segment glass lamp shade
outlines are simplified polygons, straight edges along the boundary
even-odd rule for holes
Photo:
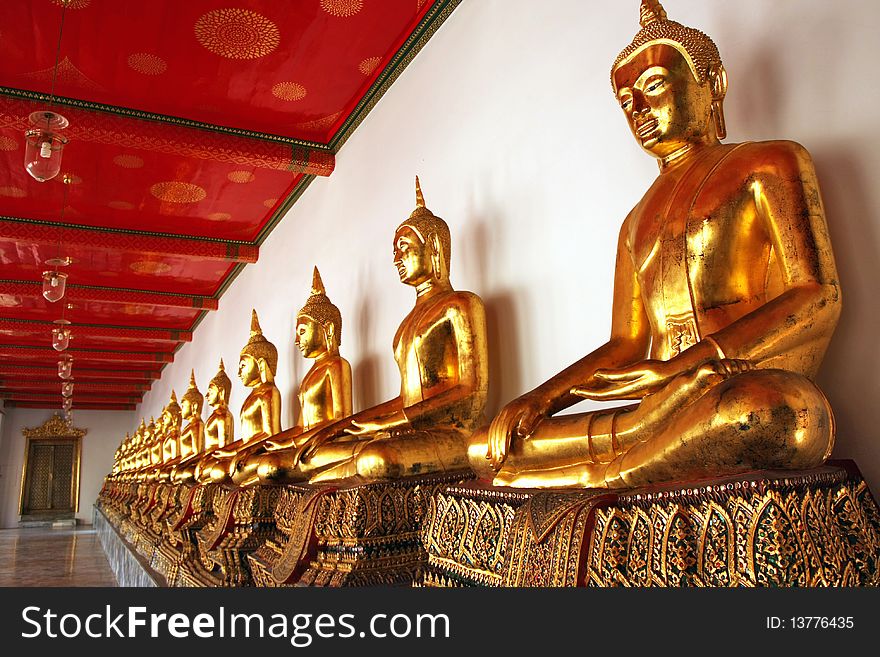
[[[72,366],[73,360],[69,358],[58,361],[58,374],[60,378],[65,379],[69,379],[72,374]]]
[[[46,271],[43,274],[42,295],[50,302],[55,302],[63,298],[66,288],[66,282],[68,274],[56,271]]]
[[[29,118],[34,127],[25,132],[26,144],[24,161],[27,172],[35,179],[40,182],[44,182],[53,178],[60,172],[63,149],[68,140],[58,133],[69,125],[65,117],[50,111],[33,112]]]
[[[74,385],[72,381],[68,381],[63,383],[61,389],[63,397],[68,398],[72,396],[73,392]]]
[[[65,411],[70,411],[72,407],[73,401],[71,397],[65,397],[62,401],[62,409]]]
[[[60,326],[52,329],[52,346],[57,351],[63,351],[68,348],[71,333],[69,328]]]

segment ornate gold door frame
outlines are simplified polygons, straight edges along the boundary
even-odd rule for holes
[[[74,427],[56,414],[40,427],[21,429],[26,441],[19,502],[19,514],[23,517],[34,517],[73,516],[78,512],[81,456],[81,441],[87,430]]]

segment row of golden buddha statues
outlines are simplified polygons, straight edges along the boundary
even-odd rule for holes
[[[493,490],[523,501],[512,489],[626,490],[672,482],[696,482],[763,471],[816,469],[831,455],[835,423],[827,399],[813,382],[841,310],[840,287],[813,164],[804,147],[786,140],[727,144],[723,105],[728,80],[715,44],[703,33],[670,20],[658,1],[642,0],[639,33],[613,62],[611,86],[637,144],[659,163],[659,175],[622,224],[618,239],[610,340],[535,389],[508,403],[490,422],[486,420],[489,348],[483,302],[475,293],[454,290],[450,281],[451,237],[447,224],[428,209],[416,178],[416,208],[393,234],[393,261],[402,282],[416,289],[415,303],[393,337],[393,351],[400,373],[400,396],[370,408],[353,412],[351,366],[341,355],[342,317],[328,298],[316,267],[309,299],[297,315],[294,342],[304,357],[315,361],[298,388],[299,420],[294,428],[281,430],[281,396],[274,382],[278,357],[253,311],[250,338],[240,353],[238,377],[250,391],[240,411],[238,437],[227,404],[232,384],[221,362],[203,397],[193,375],[179,405],[174,394],[158,420],[143,423],[120,446],[100,504],[118,520],[141,504],[152,505],[153,521],[162,497],[148,486],[178,486],[176,511],[166,498],[165,529],[184,526],[196,487],[218,487],[210,538],[202,526],[201,561],[211,567],[209,552],[223,545],[223,535],[238,532],[234,550],[246,545],[280,560],[302,558],[310,534],[338,526],[326,545],[341,560],[345,547],[370,550],[370,528],[346,529],[369,504],[363,486],[377,490],[376,523],[388,522],[388,513],[422,517],[429,507],[434,514],[423,535],[457,534],[443,528],[434,484],[479,480],[477,497],[491,507]],[[632,400],[629,405],[577,414],[559,414],[581,400]],[[243,538],[265,521],[275,528],[261,548]],[[279,489],[269,505],[244,491]],[[337,495],[324,501],[326,518],[315,520],[318,493]],[[348,514],[341,490],[361,501]],[[385,534],[413,532],[408,520]],[[213,409],[206,421],[201,420],[204,399]],[[265,509],[289,497],[284,511]],[[277,583],[293,583],[290,567]],[[304,543],[296,551],[281,544],[294,540]],[[392,489],[407,502],[389,502]],[[253,577],[261,567],[251,554]],[[161,521],[152,540],[161,542]]]

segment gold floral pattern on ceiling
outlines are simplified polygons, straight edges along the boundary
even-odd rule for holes
[[[91,4],[91,0],[68,0],[67,5],[67,9],[83,9],[89,7]],[[52,0],[52,3],[57,6],[62,7],[65,5],[64,0]]]
[[[2,186],[0,189],[0,196],[5,196],[15,198],[23,198],[27,196],[26,191],[20,188],[12,186]]]
[[[141,157],[131,154],[121,154],[114,157],[113,160],[114,164],[123,168],[134,169],[144,167],[144,161]]]
[[[136,273],[152,275],[159,274],[164,274],[171,271],[171,266],[163,262],[145,261],[138,261],[130,264],[129,268]]]
[[[217,222],[227,221],[232,219],[232,215],[228,213],[224,212],[216,212],[207,215],[207,218],[212,221],[219,221]]]
[[[273,208],[277,203],[279,199],[277,198],[271,198],[263,201],[263,205],[268,208]]]
[[[113,209],[120,210],[131,210],[135,208],[135,205],[129,202],[125,201],[111,201],[107,203],[107,206]]]
[[[163,73],[167,70],[167,64],[165,60],[155,55],[147,53],[140,52],[131,54],[127,59],[127,63],[130,68],[135,71],[147,75],[159,75]]]
[[[249,171],[239,170],[241,171],[233,171],[227,174],[227,179],[232,182],[242,184],[252,182],[255,178],[254,174]]]
[[[324,11],[336,17],[347,17],[352,16],[358,13],[362,10],[364,4],[364,0],[321,0],[320,5]]]
[[[0,151],[12,151],[17,150],[18,144],[15,140],[7,136],[0,136]]]
[[[286,81],[275,84],[272,88],[271,93],[278,99],[286,101],[297,101],[306,97],[307,91],[304,86],[295,82]]]
[[[304,130],[320,130],[329,128],[337,121],[342,114],[342,112],[337,112],[330,115],[317,119],[296,124],[296,128]]]
[[[195,203],[204,199],[207,195],[205,189],[195,184],[175,181],[166,181],[154,184],[150,188],[150,193],[159,200],[172,203]]]
[[[86,76],[65,56],[58,64],[56,73],[55,66],[44,69],[23,74],[22,77],[44,83],[51,84],[54,77],[60,83],[76,86],[89,91],[105,91],[102,87]]]
[[[200,17],[196,22],[194,27],[195,35],[200,44],[213,53],[229,59],[254,59],[267,55],[276,49],[280,42],[280,32],[276,24],[266,17],[256,12],[239,8],[225,8],[210,11]]]
[[[358,64],[358,69],[363,75],[368,76],[372,74],[382,61],[382,57],[371,57],[363,60]]]

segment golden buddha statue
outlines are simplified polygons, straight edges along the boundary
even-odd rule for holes
[[[158,465],[161,461],[161,445],[159,429],[156,421],[152,416],[143,433],[143,445],[140,451],[138,462],[138,466],[135,478],[140,481],[144,480],[149,470]]]
[[[205,441],[205,424],[201,417],[204,398],[197,386],[193,369],[191,375],[188,389],[181,398],[181,416],[186,423],[180,431],[180,455],[173,467],[170,476],[175,483],[185,483],[193,479],[195,462],[203,452]]]
[[[276,347],[263,336],[255,309],[252,314],[250,340],[240,352],[239,379],[252,390],[244,402],[240,413],[241,438],[213,451],[210,456],[214,463],[203,466],[203,472],[207,472],[212,482],[217,483],[229,481],[233,476],[262,445],[264,440],[280,432],[281,397],[274,380],[278,359]]]
[[[275,482],[286,478],[287,473],[295,468],[292,457],[301,437],[318,428],[350,416],[352,412],[352,388],[351,365],[340,354],[342,320],[340,311],[328,298],[317,267],[315,266],[310,298],[297,315],[294,341],[304,358],[313,359],[314,363],[302,380],[298,392],[300,412],[296,426],[273,437],[265,444],[275,450],[273,454],[256,453],[240,471],[237,479],[242,484]]]
[[[197,461],[176,473],[179,479],[186,482],[194,480],[203,483],[210,482],[210,472],[214,462],[213,452],[234,441],[234,418],[228,407],[228,400],[231,393],[232,383],[225,371],[224,363],[221,357],[218,372],[209,383],[206,391],[205,400],[213,409],[204,424],[204,439],[203,448]]]
[[[476,433],[468,451],[473,469],[500,485],[523,487],[622,487],[732,475],[760,469],[802,469],[818,466],[830,455],[834,434],[833,415],[825,397],[812,382],[841,312],[840,289],[815,172],[809,154],[798,144],[785,141],[722,144],[726,131],[722,106],[728,83],[716,45],[704,33],[669,20],[659,2],[642,1],[640,30],[612,66],[611,83],[635,139],[644,150],[658,160],[660,174],[622,224],[618,244],[610,341],[504,408],[487,429]],[[582,398],[597,400],[640,400],[638,404],[573,415],[553,416]]]
[[[319,482],[355,478],[362,480],[388,479],[467,468],[467,438],[481,420],[487,396],[488,368],[485,316],[482,300],[473,293],[453,290],[449,280],[451,238],[447,224],[425,207],[423,195],[416,178],[417,207],[395,232],[393,245],[394,261],[401,281],[416,290],[415,306],[396,331],[393,347],[401,378],[401,394],[393,399],[316,430],[305,432],[296,442],[296,451],[287,463],[297,469],[287,473],[287,479]],[[283,447],[269,444],[268,449]]]
[[[171,471],[178,462],[181,454],[181,447],[180,442],[182,418],[182,410],[177,400],[175,392],[172,388],[170,400],[163,411],[162,416],[162,424],[164,429],[162,443],[162,462],[156,474],[157,478],[164,481],[170,478]]]

